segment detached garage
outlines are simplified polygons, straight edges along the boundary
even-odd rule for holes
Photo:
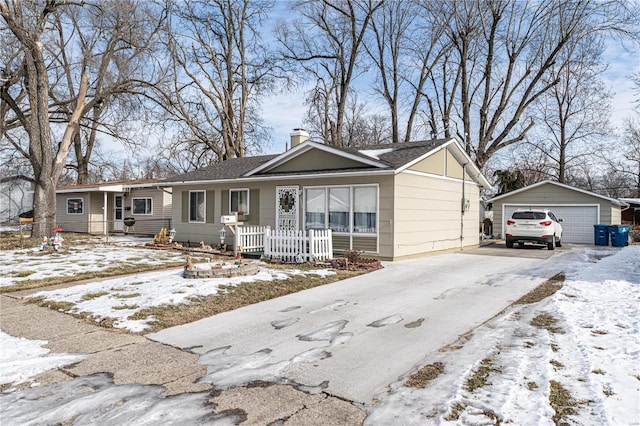
[[[494,237],[502,237],[505,233],[505,222],[516,209],[550,209],[556,217],[563,220],[563,241],[569,243],[594,243],[594,224],[621,224],[621,211],[628,206],[624,202],[563,184],[547,180],[508,193],[489,200],[493,204],[494,218]]]

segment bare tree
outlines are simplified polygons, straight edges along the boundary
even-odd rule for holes
[[[83,8],[67,8],[54,11],[54,26],[57,38],[48,48],[55,59],[55,81],[50,93],[55,121],[67,121],[72,111],[72,105],[67,101],[76,97],[76,76],[82,72],[91,74],[88,91],[88,100],[81,112],[81,131],[75,133],[73,140],[73,150],[76,162],[67,166],[77,171],[77,184],[84,184],[89,182],[89,167],[99,134],[103,134],[134,146],[136,137],[127,138],[126,131],[134,120],[142,118],[143,101],[152,87],[157,86],[163,74],[162,67],[152,60],[155,54],[159,54],[158,34],[165,17],[163,8],[132,0],[114,2],[107,0],[96,0],[84,4]]]
[[[278,38],[283,49],[282,54],[285,59],[293,62],[295,68],[300,66],[306,80],[314,81],[316,85],[308,99],[311,110],[320,115],[322,136],[326,143],[337,146],[344,146],[343,140],[346,109],[353,82],[362,70],[361,66],[363,45],[370,20],[384,2],[371,0],[305,0],[296,2],[294,7],[302,16],[301,20],[281,24],[278,28]]]
[[[2,121],[19,123],[27,134],[29,143],[28,152],[13,139],[8,137],[9,142],[30,161],[35,179],[34,204],[34,221],[32,237],[38,238],[47,235],[56,222],[56,185],[64,167],[73,137],[78,130],[81,112],[84,107],[89,78],[86,73],[79,76],[77,95],[73,101],[73,111],[58,145],[53,145],[49,116],[49,91],[50,83],[44,51],[43,37],[52,20],[52,15],[59,7],[72,7],[63,2],[52,0],[44,2],[28,2],[24,3],[20,0],[4,0],[0,5],[0,13],[10,33],[17,41],[19,52],[12,63],[6,64],[12,68],[3,70],[4,74],[0,96],[7,105],[14,117]]]
[[[434,72],[434,68],[448,49],[447,43],[442,43],[444,27],[447,21],[442,19],[442,13],[435,13],[441,4],[436,2],[422,4],[411,1],[385,2],[377,14],[372,17],[370,27],[373,35],[365,47],[372,60],[377,72],[374,89],[385,101],[389,110],[393,143],[410,141],[413,137],[414,125],[419,114],[421,104],[426,100],[429,108],[434,108],[431,99],[424,91],[429,78]],[[437,134],[430,124],[432,138]],[[434,116],[436,111],[431,111],[429,115]]]
[[[270,9],[272,3],[264,1],[235,0],[198,0],[189,2],[173,2],[167,44],[173,66],[171,87],[166,87],[160,99],[161,106],[167,111],[171,120],[181,127],[175,134],[175,143],[189,151],[194,164],[203,165],[202,159],[218,161],[243,156],[250,150],[259,151],[261,142],[266,138],[266,133],[258,114],[260,96],[271,89],[276,68],[257,30]]]
[[[525,136],[535,125],[531,109],[533,104],[559,82],[559,78],[550,78],[551,69],[562,69],[562,61],[571,57],[564,52],[573,45],[590,42],[592,34],[615,33],[637,37],[638,13],[631,4],[621,1],[593,2],[587,0],[551,2],[521,2],[496,0],[487,2],[472,1],[448,2],[443,9],[450,21],[446,34],[453,45],[452,54],[445,57],[458,69],[440,74],[432,89],[440,93],[441,111],[454,102],[460,107],[455,111],[459,121],[449,122],[449,117],[443,116],[443,128],[456,128],[457,136],[464,141],[467,152],[474,156],[477,164],[482,167],[500,149],[523,140]]]
[[[549,91],[539,98],[534,110],[543,126],[533,131],[531,137],[526,138],[534,147],[546,154],[555,166],[555,178],[562,183],[566,182],[567,168],[572,164],[602,151],[605,138],[613,133],[609,121],[609,100],[611,95],[598,76],[607,68],[599,61],[605,45],[596,37],[584,39],[591,42],[578,44],[565,51],[568,58],[559,60],[561,67],[552,66],[549,71],[547,80],[558,81]]]

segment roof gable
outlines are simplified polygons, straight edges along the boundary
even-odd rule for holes
[[[538,188],[545,185],[552,185],[562,189],[567,190],[573,191],[589,196],[609,201],[613,204],[619,206],[627,204],[619,200],[601,195],[596,193],[561,183],[549,180],[545,180],[498,196],[497,196],[487,201],[492,202],[498,201],[511,196],[525,192],[532,189]]]
[[[331,170],[362,168],[387,169],[390,165],[361,154],[356,151],[344,150],[331,146],[310,141],[306,141],[301,144],[279,155],[267,162],[244,174],[246,177],[258,174]]]
[[[342,148],[306,141],[279,155],[234,158],[191,172],[166,179],[160,186],[178,185],[193,182],[213,182],[240,179],[256,180],[288,176],[311,177],[323,174],[368,174],[372,173],[395,174],[402,172],[412,165],[446,148],[447,154],[453,156],[460,165],[466,165],[467,175],[481,186],[489,188],[490,184],[474,163],[454,139],[437,139],[433,140],[371,146],[363,148]]]

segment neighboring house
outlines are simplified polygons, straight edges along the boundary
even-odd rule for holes
[[[405,258],[431,252],[473,247],[479,244],[478,220],[480,188],[491,186],[457,142],[453,139],[373,146],[360,149],[344,149],[308,141],[308,134],[298,128],[291,136],[291,149],[281,154],[231,159],[196,171],[167,179],[164,185],[172,187],[174,198],[172,223],[177,232],[176,240],[196,242],[204,239],[207,244],[218,244],[222,216],[237,213],[244,225],[259,225],[288,230],[332,229],[334,252],[341,253],[345,250],[356,250],[386,260]]]
[[[622,223],[632,225],[640,225],[640,198],[620,198],[620,201],[627,203],[630,207],[622,211]]]
[[[0,223],[16,222],[19,214],[33,210],[33,198],[35,183],[34,179],[21,175],[0,178]]]
[[[159,232],[162,227],[171,228],[172,198],[170,188],[160,188],[156,180],[139,181],[107,182],[96,184],[65,186],[58,187],[56,192],[57,202],[57,224],[66,231],[99,234],[127,231],[138,234],[152,235]],[[124,219],[132,216],[135,220],[135,225],[131,227],[126,227]]]
[[[594,243],[594,224],[621,224],[621,211],[628,205],[621,201],[567,185],[552,181],[546,180],[493,198],[489,201],[493,203],[494,219],[493,232],[495,236],[503,237],[505,233],[505,222],[516,209],[545,208],[552,210],[556,217],[563,220],[563,241],[570,243]]]

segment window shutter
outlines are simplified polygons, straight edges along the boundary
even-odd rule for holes
[[[206,223],[214,223],[214,192],[216,192],[212,190],[208,190],[207,192],[206,190]]]
[[[249,223],[253,225],[260,225],[259,218],[260,201],[259,196],[259,189],[251,189],[249,192],[249,200],[250,214],[249,219],[250,217]]]
[[[224,215],[229,215],[229,190],[222,190],[221,193],[221,214]]]
[[[189,192],[187,191],[182,191],[182,218],[181,218],[183,223],[189,221]]]

